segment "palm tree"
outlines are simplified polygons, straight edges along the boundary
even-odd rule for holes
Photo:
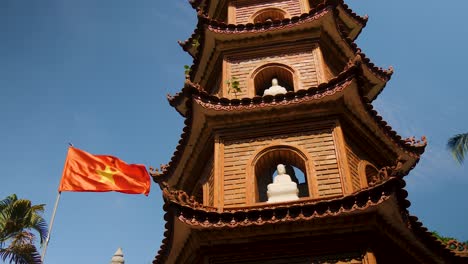
[[[468,152],[468,133],[463,133],[465,134],[458,134],[449,139],[447,145],[448,149],[451,151],[453,156],[460,164],[464,162],[465,156]]]
[[[41,244],[45,241],[47,234],[47,225],[42,215],[45,206],[44,204],[36,205],[32,205],[30,200],[23,199],[19,199],[13,194],[0,201],[0,258],[5,262],[9,259],[9,263],[20,264],[31,264],[42,263],[39,252],[34,244],[36,236],[31,231],[36,231],[39,235]]]

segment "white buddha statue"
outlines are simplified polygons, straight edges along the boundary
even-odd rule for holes
[[[272,86],[264,91],[263,96],[267,95],[271,95],[273,96],[279,94],[283,94],[287,93],[287,92],[286,88],[283,87],[278,84],[278,80],[275,78],[273,78],[272,81]]]
[[[298,200],[299,199],[298,195],[299,191],[296,183],[292,181],[290,176],[286,172],[285,166],[282,163],[277,166],[278,175],[275,176],[272,183],[267,186],[267,194],[269,203],[276,202],[282,202]]]

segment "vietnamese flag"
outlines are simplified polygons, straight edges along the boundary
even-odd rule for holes
[[[62,177],[59,188],[59,192],[65,191],[82,192],[103,192],[114,191],[131,194],[143,194],[148,195],[150,190],[150,177],[144,165],[134,164],[128,164],[116,157],[104,155],[93,155],[73,147],[69,147],[68,153],[65,164]]]

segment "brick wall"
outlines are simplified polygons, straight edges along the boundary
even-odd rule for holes
[[[286,65],[294,69],[299,74],[298,85],[300,87],[295,87],[294,90],[303,89],[307,89],[313,86],[318,86],[318,81],[316,69],[316,61],[317,59],[312,47],[309,49],[305,51],[303,47],[295,51],[292,47],[289,52],[272,55],[266,55],[253,58],[247,58],[237,59],[229,58],[228,61],[230,71],[228,75],[231,77],[235,76],[239,80],[241,92],[237,94],[237,98],[247,97],[249,96],[248,89],[254,92],[255,87],[249,87],[249,80],[254,69],[262,65],[270,63],[278,63]]]
[[[311,166],[315,171],[315,175],[308,175],[309,179],[314,176],[317,182],[319,197],[324,197],[342,194],[341,178],[339,174],[333,138],[331,129],[324,129],[320,130],[304,132],[299,134],[281,135],[270,137],[261,137],[254,140],[248,139],[224,142],[224,206],[240,206],[246,204],[247,170],[249,160],[261,149],[271,144],[273,140],[278,141],[291,146],[297,146],[306,150],[313,160]]]
[[[235,6],[236,14],[236,24],[244,24],[249,22],[249,18],[258,11],[267,8],[279,8],[285,11],[292,17],[301,15],[300,4],[299,0],[261,0],[253,1],[240,0],[236,1],[233,1]]]
[[[206,163],[202,173],[204,176],[199,184],[202,186],[203,190],[203,198],[202,200],[204,205],[213,206],[214,204],[214,164],[213,157],[211,157]]]
[[[352,183],[353,191],[357,191],[361,188],[360,177],[358,169],[359,164],[360,160],[356,154],[354,153],[349,145],[346,145],[346,154],[348,158],[349,170],[351,174]]]

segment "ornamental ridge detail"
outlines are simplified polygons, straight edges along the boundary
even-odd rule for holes
[[[231,24],[227,25],[223,23],[218,24],[217,22],[213,21],[208,27],[211,31],[223,34],[248,33],[254,32],[257,33],[262,31],[273,30],[280,30],[286,28],[294,27],[301,24],[304,24],[311,21],[316,20],[324,16],[329,13],[333,9],[330,7],[326,7],[310,17],[308,13],[303,16],[308,16],[304,19],[301,19],[301,17],[294,17],[290,19],[286,19],[277,21],[269,22],[254,24],[241,24],[235,25]]]
[[[330,96],[342,91],[349,86],[353,79],[348,79],[348,80],[332,89],[319,93],[311,95],[306,95],[302,97],[295,95],[293,99],[287,100],[285,95],[269,96],[265,96],[261,98],[262,102],[257,104],[251,103],[247,105],[222,105],[219,103],[214,104],[207,100],[203,100],[201,96],[197,95],[194,95],[194,99],[197,103],[203,107],[208,109],[212,109],[216,111],[229,111],[248,110],[271,106],[284,106],[319,100],[325,97]],[[301,91],[307,93],[306,89]]]

